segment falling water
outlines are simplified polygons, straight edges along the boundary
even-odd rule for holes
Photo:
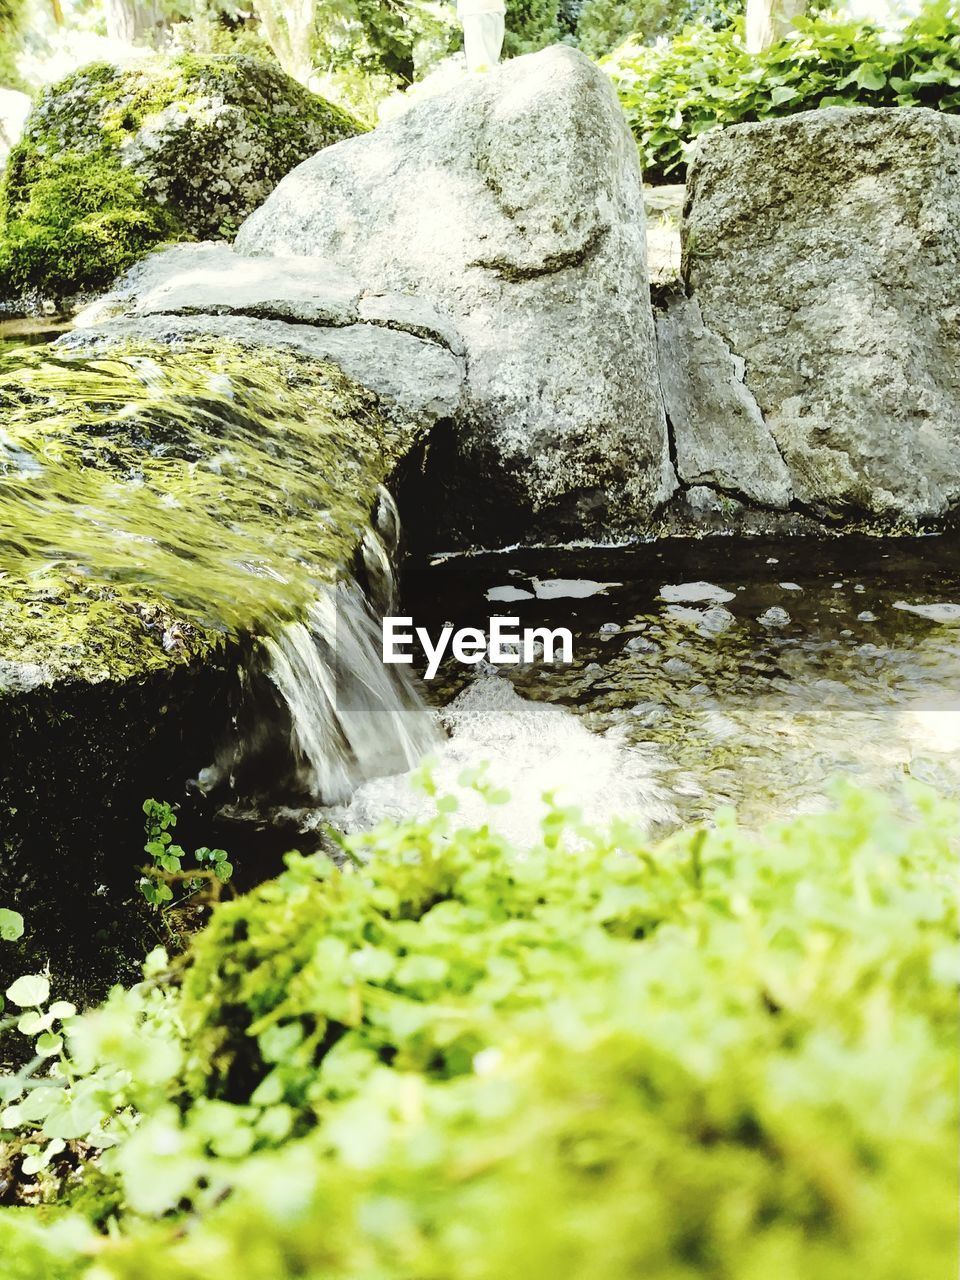
[[[398,668],[382,664],[380,630],[364,595],[355,582],[345,581],[324,592],[310,608],[306,621],[289,624],[275,637],[267,637],[263,643],[270,660],[269,675],[289,711],[291,748],[302,788],[317,802],[328,804],[347,800],[358,785],[372,778],[399,773],[414,767],[440,740],[436,722],[424,706],[411,679]]]

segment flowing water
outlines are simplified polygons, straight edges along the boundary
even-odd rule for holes
[[[305,775],[304,786],[316,797],[345,801],[361,781],[396,772],[398,764],[412,769],[427,751],[436,746],[438,735],[409,684],[392,674],[379,659],[379,633],[355,586],[345,585],[310,608],[307,623],[292,624],[279,638],[268,637],[264,642],[271,660],[270,675],[290,711],[292,751]]]
[[[734,804],[749,823],[824,805],[837,775],[887,789],[911,775],[954,793],[960,789],[960,551],[954,538],[764,542],[670,540],[620,549],[552,549],[437,558],[405,570],[402,610],[435,634],[444,622],[486,629],[491,614],[514,616],[521,626],[570,627],[575,637],[572,663],[463,667],[448,659],[420,696],[403,669],[381,662],[379,617],[395,610],[399,516],[381,481],[389,468],[381,424],[366,402],[330,369],[316,369],[310,395],[294,394],[304,370],[290,360],[256,368],[244,354],[220,347],[163,354],[147,349],[97,357],[55,350],[18,358],[0,371],[0,566],[6,573],[0,595],[25,602],[22,623],[62,640],[50,616],[109,600],[161,599],[192,625],[250,639],[235,706],[219,757],[196,778],[197,789],[228,809],[275,815],[280,804],[301,832],[333,821],[349,830],[391,815],[428,812],[432,801],[411,791],[409,771],[431,752],[440,790],[458,793],[466,820],[492,817],[460,780],[463,770],[488,761],[491,779],[514,796],[492,819],[522,844],[535,838],[547,791],[596,823],[629,812],[656,834]],[[10,626],[19,665],[24,670],[22,627]],[[175,623],[163,632],[163,650],[179,642]],[[49,596],[53,569],[60,594]]]
[[[381,612],[391,608],[400,519],[382,482],[413,437],[382,416],[373,399],[332,366],[275,352],[267,361],[214,338],[171,349],[134,339],[120,347],[94,351],[54,346],[5,352],[0,364],[0,691],[26,759],[51,746],[32,732],[22,696],[46,688],[66,703],[77,686],[98,690],[95,714],[107,739],[116,704],[146,683],[143,734],[136,734],[127,760],[132,777],[148,773],[169,795],[178,761],[155,754],[147,765],[133,757],[150,747],[152,720],[168,716],[168,682],[195,681],[178,714],[205,722],[184,727],[214,758],[194,781],[194,791],[216,803],[342,802],[366,779],[411,767],[437,739],[436,725],[403,672],[381,664],[379,631],[360,583]],[[234,666],[236,682],[209,707],[203,672]],[[0,799],[18,808],[23,783],[0,776]],[[144,796],[122,794],[114,806],[136,817]],[[100,774],[126,783],[108,750]],[[63,797],[51,794],[43,813],[59,811]]]
[[[733,805],[752,824],[825,805],[839,776],[879,789],[897,789],[908,776],[960,795],[960,548],[953,538],[668,542],[618,550],[525,551],[438,560],[405,573],[403,612],[435,633],[444,622],[486,629],[492,613],[518,617],[522,626],[569,626],[575,635],[573,663],[466,668],[448,659],[427,691],[449,735],[436,767],[440,788],[457,794],[468,819],[488,816],[457,782],[463,767],[490,760],[490,777],[515,795],[492,819],[518,840],[532,839],[543,811],[542,792],[548,788],[595,820],[630,811],[655,834]],[[412,792],[405,777],[368,782],[334,817],[345,828],[367,826],[385,814],[426,813],[433,802]]]

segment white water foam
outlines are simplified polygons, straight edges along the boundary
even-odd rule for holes
[[[506,678],[487,674],[473,681],[439,716],[450,737],[438,757],[433,773],[440,795],[455,795],[459,803],[456,822],[467,827],[488,824],[519,847],[531,847],[540,838],[540,823],[548,808],[543,793],[552,791],[558,804],[578,806],[586,822],[601,827],[617,816],[631,817],[648,832],[675,825],[678,817],[660,775],[661,760],[655,748],[630,746],[619,731],[595,735],[571,712],[559,706],[523,699]],[[347,805],[316,815],[314,826],[326,821],[346,831],[367,830],[382,819],[429,818],[437,812],[435,799],[413,789],[408,773],[371,780],[360,786]],[[458,783],[461,772],[487,762],[487,780],[510,793],[509,803],[491,806],[477,792]]]

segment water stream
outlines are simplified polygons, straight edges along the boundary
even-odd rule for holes
[[[432,753],[440,789],[459,795],[465,819],[492,820],[522,844],[535,838],[547,790],[597,823],[630,812],[655,835],[733,804],[751,824],[823,805],[838,774],[886,789],[913,775],[954,793],[960,788],[960,551],[954,538],[663,542],[616,549],[549,549],[444,557],[405,567],[402,610],[435,634],[444,622],[485,629],[492,614],[514,616],[521,626],[570,627],[575,637],[572,663],[463,667],[448,659],[421,695],[403,669],[381,662],[379,618],[395,610],[399,515],[380,478],[384,464],[378,423],[348,387],[322,372],[323,397],[293,402],[300,366],[249,367],[243,353],[214,350],[163,355],[148,349],[95,359],[59,351],[17,358],[0,377],[6,416],[0,447],[0,566],[48,591],[54,568],[65,625],[92,601],[158,599],[193,626],[253,638],[221,752],[195,783],[222,810],[282,819],[304,836],[331,821],[349,829],[392,815],[428,812],[432,802],[411,790],[409,771]],[[460,782],[462,771],[483,762],[514,798],[492,815]],[[43,627],[50,652],[58,651],[49,606],[33,610],[29,586],[17,635],[17,662],[23,667],[23,626]],[[163,633],[163,648],[178,644],[176,624]]]
[[[734,806],[751,825],[824,806],[838,777],[890,791],[912,777],[960,795],[960,549],[952,538],[670,542],[618,550],[543,550],[443,559],[407,569],[403,610],[435,632],[443,622],[486,628],[493,612],[519,617],[521,626],[569,626],[575,634],[573,664],[466,668],[448,659],[427,691],[449,735],[436,767],[441,789],[457,794],[466,817],[491,819],[518,840],[535,836],[547,787],[595,821],[630,811],[655,834]],[[333,817],[346,828],[368,826],[385,814],[428,813],[432,803],[400,776],[367,783]],[[487,759],[492,779],[513,792],[513,802],[491,815],[457,783],[460,772]]]

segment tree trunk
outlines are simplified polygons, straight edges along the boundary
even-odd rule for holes
[[[267,40],[284,70],[293,78],[304,84],[308,84],[313,68],[313,53],[316,25],[316,0],[254,0],[254,10],[260,22]]]
[[[808,0],[747,0],[746,11],[746,46],[749,53],[758,53],[784,38],[792,28],[794,20],[805,13]]]
[[[151,44],[155,43],[158,35],[165,25],[165,18],[159,6],[151,0],[104,0],[104,6],[108,37],[127,44],[145,40]]]

